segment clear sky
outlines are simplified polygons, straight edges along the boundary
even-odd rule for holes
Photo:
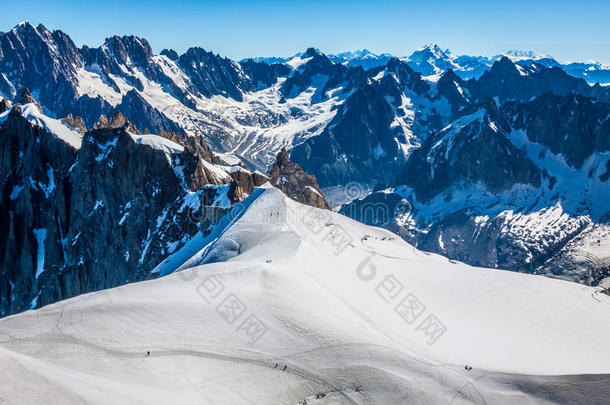
[[[199,46],[235,59],[253,56],[288,56],[312,46],[330,53],[366,48],[376,52],[389,52],[398,56],[407,55],[424,44],[435,43],[458,54],[493,55],[512,49],[531,50],[550,54],[560,60],[596,60],[610,64],[610,2],[593,0],[587,2],[565,1],[494,0],[432,1],[366,1],[362,0],[344,1],[280,1],[270,0],[248,1],[131,1],[127,0],[83,1],[64,0],[36,1],[0,0],[0,31],[7,31],[20,21],[27,20],[34,24],[41,22],[50,29],[60,29],[70,35],[77,45],[99,46],[109,35],[133,34],[146,38],[156,52],[169,47],[181,52],[192,46]]]

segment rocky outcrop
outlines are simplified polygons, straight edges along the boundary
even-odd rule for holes
[[[108,121],[108,128],[113,129],[120,128],[124,126],[129,122],[121,112],[120,110],[117,110],[111,117]]]
[[[269,175],[272,184],[282,190],[286,195],[295,200],[315,207],[328,209],[329,205],[324,198],[318,185],[315,176],[306,174],[299,165],[291,161],[285,147],[278,155]]]
[[[69,115],[62,119],[62,123],[63,122],[73,128],[77,129],[81,132],[83,133],[87,131],[87,128],[84,122],[81,117],[77,116],[74,117],[72,114],[67,114]]]
[[[186,53],[180,56],[177,63],[189,76],[193,84],[199,93],[205,97],[209,97],[213,95],[223,95],[240,101],[243,99],[242,90],[250,90],[254,88],[254,85],[242,71],[238,63],[219,56],[198,47],[188,49]]]
[[[153,277],[151,270],[165,258],[186,243],[200,228],[203,192],[202,187],[227,185],[231,202],[241,201],[253,188],[268,179],[248,172],[234,178],[224,169],[200,158],[210,149],[203,144],[183,150],[158,148],[162,138],[151,134],[152,142],[141,142],[127,131],[128,121],[120,128],[101,128],[87,132],[83,135],[81,148],[76,149],[61,138],[29,122],[22,114],[17,104],[0,127],[0,185],[0,226],[4,231],[0,236],[0,316],[35,308],[76,295]]]
[[[167,57],[171,60],[174,61],[178,60],[179,56],[177,52],[175,50],[171,49],[163,49],[159,54]]]
[[[0,100],[0,114],[10,109],[11,108],[11,104],[8,99],[3,98],[1,99]]]
[[[24,88],[19,99],[19,103],[23,105],[26,104],[30,104],[30,103],[34,104],[41,113],[43,113],[43,111],[41,107],[35,99],[28,88]]]

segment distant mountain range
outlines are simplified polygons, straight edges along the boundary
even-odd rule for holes
[[[426,76],[442,74],[450,68],[463,79],[478,78],[496,62],[505,56],[515,63],[525,66],[535,63],[547,67],[560,67],[571,75],[584,79],[588,82],[593,84],[598,82],[604,84],[610,83],[610,66],[595,62],[572,62],[560,63],[551,56],[529,51],[510,50],[505,53],[490,57],[481,56],[455,55],[447,49],[443,51],[437,44],[430,44],[414,51],[410,56],[398,56],[387,53],[377,54],[366,49],[339,53],[334,55],[329,53],[328,57],[334,62],[354,66],[362,66],[365,70],[384,65],[392,58],[396,58],[408,64],[413,70]],[[252,60],[267,63],[284,63],[292,58],[269,57],[271,58],[257,57]]]
[[[229,206],[247,194],[267,175],[290,196],[318,206],[327,206],[319,192],[325,193],[332,207],[363,222],[389,228],[417,247],[472,264],[550,275],[595,285],[610,274],[610,87],[593,83],[573,71],[543,55],[518,52],[495,58],[454,56],[436,46],[426,46],[405,59],[363,51],[330,56],[312,48],[286,60],[237,62],[195,46],[180,55],[169,49],[155,55],[147,40],[135,36],[109,37],[99,48],[77,47],[67,34],[23,22],[0,36],[0,131],[9,142],[2,145],[0,222],[8,231],[0,256],[0,305],[4,315],[79,293],[154,276],[150,270],[200,231],[175,219],[207,185],[205,203]],[[114,247],[107,252],[107,265],[81,267],[80,257],[104,256],[98,249],[105,244]],[[138,224],[129,229],[118,223],[132,209]],[[60,133],[83,147],[57,141]],[[155,234],[157,228],[168,228],[163,235]],[[122,243],[114,244],[113,229]]]

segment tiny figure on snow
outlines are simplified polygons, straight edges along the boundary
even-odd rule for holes
[[[283,371],[286,371],[287,370],[287,366],[286,364],[283,368]]]
[[[274,368],[277,368],[279,364],[276,362]]]
[[[465,365],[465,369],[468,371],[472,370],[472,367],[468,365]]]
[[[150,356],[150,351],[147,351],[146,353],[146,357]]]

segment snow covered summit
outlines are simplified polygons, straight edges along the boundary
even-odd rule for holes
[[[607,349],[610,298],[595,288],[531,275],[476,268],[417,250],[387,230],[365,226],[333,212],[305,206],[291,200],[274,188],[258,188],[205,239],[189,247],[190,257],[180,271],[159,279],[93,293],[0,320],[0,397],[12,403],[165,403],[263,404],[274,403],[340,404],[397,403],[548,403],[601,402],[608,394],[609,353]]]

